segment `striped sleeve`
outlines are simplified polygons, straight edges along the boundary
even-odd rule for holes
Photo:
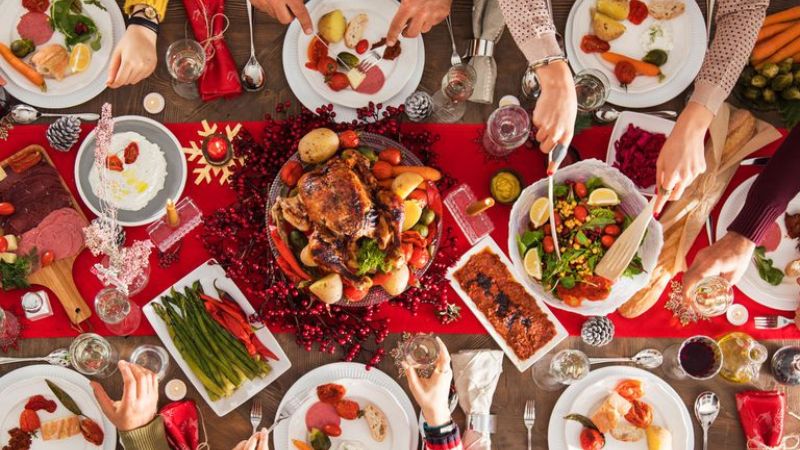
[[[462,450],[463,448],[461,441],[460,429],[455,425],[450,432],[442,435],[437,435],[428,432],[426,427],[426,450]]]

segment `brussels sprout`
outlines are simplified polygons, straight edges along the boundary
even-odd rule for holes
[[[787,74],[791,72],[792,70],[793,63],[793,59],[791,58],[787,58],[779,64],[779,73],[783,74]]]
[[[760,70],[760,74],[765,77],[770,79],[774,77],[778,74],[780,70],[777,64],[771,63],[766,63]]]
[[[786,100],[800,100],[800,88],[794,86],[784,90],[781,94],[782,98]]]
[[[374,149],[367,147],[363,146],[359,146],[361,147],[358,147],[358,151],[371,162],[373,163],[377,161],[379,159],[377,154]]]
[[[332,445],[330,438],[321,430],[316,428],[312,428],[309,433],[308,440],[311,444],[312,450],[329,450]]]
[[[660,49],[655,49],[650,51],[646,54],[642,60],[657,66],[661,66],[667,62],[668,56],[666,52]]]
[[[427,237],[429,233],[429,229],[428,226],[420,223],[418,223],[411,228],[411,230],[416,231],[424,238],[428,238]]]
[[[766,88],[762,90],[762,96],[763,100],[767,103],[774,103],[776,100],[776,92],[768,88]]]
[[[750,83],[752,79],[756,74],[757,73],[754,67],[753,67],[749,65],[745,67],[740,75],[740,80],[744,85],[750,84]]]
[[[777,92],[782,91],[787,88],[790,87],[793,81],[793,77],[791,73],[785,74],[780,74],[771,80],[770,87],[773,90]]]
[[[766,87],[768,80],[765,76],[761,75],[756,75],[754,76],[753,76],[750,83],[753,87],[760,88]]]
[[[800,69],[797,69],[794,73],[794,81],[795,85],[800,86]]]
[[[298,252],[304,248],[308,244],[308,240],[305,235],[301,232],[297,230],[292,230],[289,235],[289,239],[291,248]]]
[[[756,101],[760,99],[761,95],[761,91],[755,88],[749,87],[751,88],[746,88],[743,93],[744,97],[749,100],[754,101]]]
[[[337,56],[339,60],[348,66],[347,69],[352,68],[358,66],[359,62],[360,62],[359,58],[351,53],[347,52],[340,52]]]
[[[35,47],[34,43],[28,39],[17,39],[10,44],[10,48],[13,54],[19,58],[23,58],[29,54],[34,51]]]

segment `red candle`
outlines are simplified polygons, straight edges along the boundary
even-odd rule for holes
[[[211,162],[220,162],[227,159],[229,150],[229,142],[223,137],[214,135],[209,137],[206,146],[208,156]]]

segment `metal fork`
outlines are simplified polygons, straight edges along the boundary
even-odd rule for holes
[[[263,417],[262,406],[260,401],[256,399],[253,402],[251,406],[250,416],[250,420],[253,427],[253,433],[256,432],[261,422]]]
[[[458,52],[454,37],[452,26],[451,16],[449,14],[446,18],[446,22],[451,41],[452,48],[451,61],[451,65],[457,65],[462,63],[462,60]]]
[[[307,392],[306,394],[296,396],[288,402],[284,406],[280,411],[278,417],[275,421],[267,430],[268,435],[276,428],[279,423],[288,418],[292,416],[307,399],[311,396],[311,392]]]
[[[528,400],[525,407],[523,419],[525,425],[527,429],[528,443],[528,450],[532,450],[532,429],[534,425],[535,417],[535,405],[534,400]]]
[[[385,44],[371,50],[357,66],[357,70],[365,74],[380,61],[383,57],[383,53],[386,48]]]
[[[793,320],[783,316],[777,315],[771,315],[769,316],[758,316],[754,318],[755,326],[756,329],[781,329],[795,322]]]

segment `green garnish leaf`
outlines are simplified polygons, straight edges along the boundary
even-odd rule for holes
[[[356,275],[362,276],[368,273],[379,271],[386,273],[392,270],[392,264],[387,262],[385,253],[380,249],[376,240],[372,239],[368,239],[363,241],[356,255],[359,267]]]
[[[601,178],[597,177],[591,177],[585,183],[588,190],[590,192],[596,189],[604,186],[604,184]]]
[[[757,246],[754,252],[753,259],[760,277],[765,281],[771,285],[776,286],[781,284],[785,274],[778,268],[774,267],[772,259],[765,257],[766,248],[762,246]]]
[[[544,232],[541,230],[536,230],[534,231],[526,231],[521,237],[521,241],[526,247],[530,247],[544,238]]]
[[[636,255],[631,262],[626,268],[623,273],[623,276],[631,278],[645,271],[644,270],[643,264],[639,255]]]
[[[31,271],[36,259],[36,250],[34,247],[29,255],[19,255],[17,259],[14,263],[8,263],[0,260],[0,280],[3,290],[7,291],[17,289],[22,289],[30,287],[27,278]]]
[[[613,218],[603,217],[594,217],[581,226],[581,229],[592,229],[598,227],[603,227],[615,223],[615,221]]]
[[[563,184],[556,184],[553,191],[556,198],[561,198],[565,197],[569,194],[570,190],[570,186]]]
[[[579,422],[583,426],[595,430],[599,432],[599,430],[592,420],[587,417],[580,414],[570,414],[564,417],[565,420],[571,420]]]
[[[583,246],[588,246],[592,243],[591,242],[588,238],[582,231],[578,231],[575,237],[578,243]]]
[[[66,409],[76,415],[81,416],[83,415],[81,410],[71,396],[49,379],[45,379],[46,383],[55,396],[56,396]]]

